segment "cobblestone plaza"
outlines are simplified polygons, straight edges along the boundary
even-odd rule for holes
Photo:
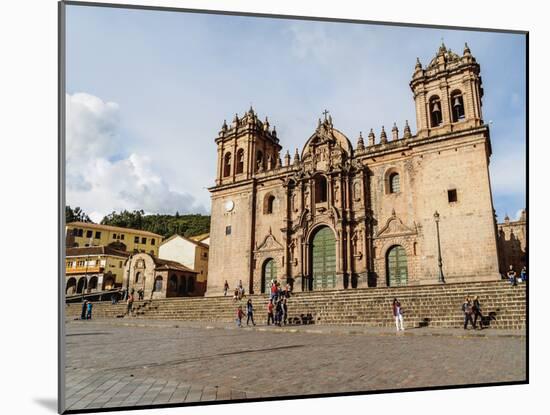
[[[314,394],[413,388],[435,386],[524,381],[526,377],[526,339],[524,331],[490,330],[478,331],[455,329],[415,328],[396,335],[393,329],[334,326],[267,327],[262,325],[240,329],[226,323],[212,324],[193,322],[142,320],[68,321],[66,325],[66,397],[68,410],[128,407],[157,404],[220,401]]]

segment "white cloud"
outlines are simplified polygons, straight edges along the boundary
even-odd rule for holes
[[[517,151],[502,155],[498,158],[492,156],[490,168],[491,176],[491,181],[493,193],[497,193],[501,195],[513,195],[522,194],[525,190],[526,185],[525,166],[525,157],[523,153]]]
[[[148,156],[129,151],[119,135],[120,115],[119,107],[116,103],[106,102],[95,96],[83,93],[66,95],[67,107],[66,178],[67,204],[81,207],[95,221],[101,220],[103,216],[113,211],[143,209],[146,213],[205,212],[204,207],[197,205],[192,195],[173,191],[165,178],[161,177],[155,164]]]

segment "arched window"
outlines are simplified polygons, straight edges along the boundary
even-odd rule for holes
[[[263,155],[262,151],[258,151],[256,157],[256,171],[260,171],[264,169],[264,162]]]
[[[353,186],[353,194],[354,200],[358,201],[361,199],[360,184],[359,182],[355,182]]]
[[[455,91],[451,94],[451,98],[452,118],[453,122],[458,122],[464,119],[465,117],[463,97],[460,91]]]
[[[163,280],[162,276],[157,276],[155,280],[154,289],[154,291],[158,292],[162,291],[163,281]]]
[[[264,201],[264,214],[271,214],[273,213],[275,198],[276,197],[271,194],[269,194],[265,196]]]
[[[223,172],[223,176],[226,177],[230,176],[231,172],[231,152],[230,154],[229,152],[225,154],[224,161]]]
[[[441,104],[440,100],[438,96],[433,96],[435,97],[430,98],[429,105],[431,124],[432,127],[435,127],[439,126],[442,122],[442,117]]]
[[[315,203],[319,203],[326,202],[327,200],[327,181],[325,177],[323,176],[317,176],[315,180]]]
[[[395,172],[390,174],[389,179],[389,193],[399,193],[400,191],[400,177],[398,173]]]
[[[240,174],[243,173],[244,169],[244,151],[243,149],[239,149],[237,152],[236,161],[236,174]]]
[[[135,283],[138,283],[140,281],[141,277],[141,273],[139,272],[138,271],[135,275]]]

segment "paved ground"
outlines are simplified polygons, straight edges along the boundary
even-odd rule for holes
[[[279,328],[261,326],[239,329],[231,325],[126,319],[119,320],[67,321],[67,351],[66,384],[67,409],[88,409],[119,406],[128,406],[328,393],[525,380],[525,336],[523,332],[498,330],[468,331],[452,329],[413,329],[397,334],[393,330],[358,327],[312,326]]]

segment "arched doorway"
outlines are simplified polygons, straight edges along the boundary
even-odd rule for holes
[[[271,281],[277,279],[276,276],[277,273],[275,260],[271,258],[265,261],[262,268],[262,270],[261,293],[269,293],[271,288]]]
[[[83,293],[86,288],[87,284],[87,279],[84,277],[83,277],[78,280],[77,289],[77,293],[79,294]]]
[[[181,276],[181,275],[177,277],[178,279],[178,296],[183,296],[187,295],[187,279],[185,276]]]
[[[76,280],[75,278],[71,278],[67,281],[66,290],[66,295],[71,295],[75,294],[76,290]]]
[[[110,290],[114,288],[114,278],[111,276],[107,276],[104,281],[104,285],[103,289],[106,290]]]
[[[154,289],[155,292],[161,292],[162,290],[163,284],[163,280],[162,276],[157,276],[155,280]]]
[[[389,249],[386,258],[387,282],[388,286],[400,286],[407,285],[408,277],[407,256],[404,248],[398,244]]]
[[[311,254],[310,268],[313,279],[310,283],[308,289],[316,290],[325,289],[332,289],[336,287],[336,240],[333,232],[328,226],[323,226],[315,232],[311,240],[310,249]]]
[[[177,294],[177,279],[176,275],[171,275],[169,279],[169,283],[168,287],[170,294],[176,296]]]
[[[90,280],[88,286],[88,292],[96,291],[97,289],[98,282],[98,278],[95,276],[93,276]]]

